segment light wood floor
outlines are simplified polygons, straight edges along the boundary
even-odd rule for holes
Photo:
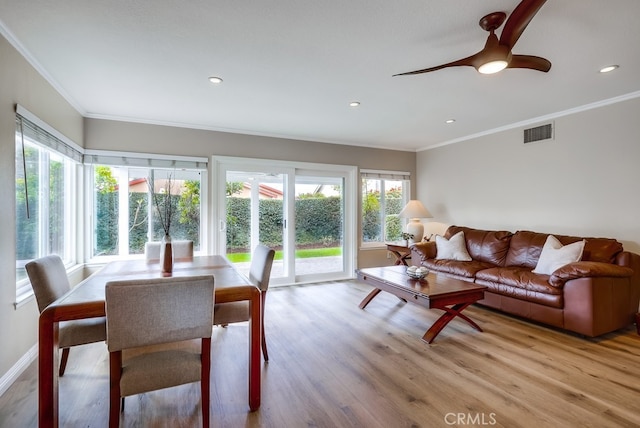
[[[266,317],[270,362],[263,366],[262,406],[256,413],[247,412],[247,324],[214,329],[211,410],[213,427],[363,427],[367,428],[477,426],[523,427],[640,427],[640,338],[632,328],[596,339],[586,339],[516,319],[481,307],[470,307],[465,313],[480,324],[485,332],[478,332],[462,321],[454,320],[430,346],[419,339],[441,313],[405,303],[383,292],[362,311],[357,305],[371,287],[355,282],[330,282],[321,284],[270,289]],[[108,411],[108,358],[104,343],[73,348],[65,376],[60,381],[61,427],[106,427]],[[128,398],[122,420],[124,427],[191,427],[200,425],[200,401],[197,383]],[[0,426],[5,427],[36,427],[36,367],[34,363],[0,400]]]

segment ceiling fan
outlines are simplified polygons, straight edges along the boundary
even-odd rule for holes
[[[456,66],[473,66],[479,73],[490,74],[496,73],[506,68],[523,68],[547,72],[551,67],[551,62],[546,59],[537,56],[512,54],[512,49],[531,20],[547,0],[522,0],[507,19],[499,40],[494,31],[501,26],[507,15],[503,12],[493,12],[483,17],[479,22],[479,26],[490,33],[483,49],[475,54],[459,60],[433,67],[394,75],[399,76],[420,74]]]

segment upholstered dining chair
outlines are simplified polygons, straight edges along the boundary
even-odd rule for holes
[[[182,240],[178,241],[172,241],[173,256],[175,259],[184,258],[192,258],[194,254],[194,242],[191,240]],[[159,260],[160,254],[161,242],[145,242],[145,260]]]
[[[50,255],[28,262],[25,267],[34,292],[40,313],[44,311],[50,304],[62,296],[71,289],[63,262],[58,255]],[[104,341],[106,337],[106,328],[105,317],[59,322],[59,328],[58,345],[62,352],[59,370],[59,376],[63,376],[67,364],[70,348],[74,346]]]
[[[214,277],[210,275],[199,276],[110,281],[106,286],[107,345],[110,356],[110,402],[109,427],[119,427],[121,403],[128,396],[193,382],[200,381],[201,393],[202,421],[204,427],[209,427],[211,343],[212,323],[214,300]]]
[[[250,282],[258,287],[261,292],[261,341],[264,360],[268,362],[268,355],[265,334],[264,318],[266,295],[268,289],[270,277],[275,251],[264,245],[260,244],[256,248],[253,253],[250,267],[249,278]],[[241,301],[239,302],[233,302],[216,304],[214,308],[214,324],[224,326],[233,323],[241,322],[249,320],[249,301]]]

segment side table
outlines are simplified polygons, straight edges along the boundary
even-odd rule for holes
[[[408,245],[403,242],[386,242],[387,251],[391,252],[395,257],[395,265],[403,265],[408,266],[407,260],[411,259],[411,251]]]

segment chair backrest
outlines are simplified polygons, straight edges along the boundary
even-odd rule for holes
[[[134,280],[111,281],[106,284],[107,348],[111,352],[129,348],[201,338],[210,338],[212,331],[214,296],[214,279],[211,274],[201,276],[161,278]]]
[[[192,240],[183,240],[179,241],[172,241],[173,257],[176,258],[192,258],[194,253],[194,244]],[[145,242],[145,256],[146,260],[158,260],[160,257],[160,250],[161,242]]]
[[[269,282],[275,251],[267,246],[261,244],[256,247],[253,254],[250,267],[249,278],[251,282],[263,291],[268,289]]]
[[[63,262],[59,256],[55,255],[50,255],[28,262],[25,266],[28,275],[35,295],[40,313],[49,305],[70,290],[70,285]]]

